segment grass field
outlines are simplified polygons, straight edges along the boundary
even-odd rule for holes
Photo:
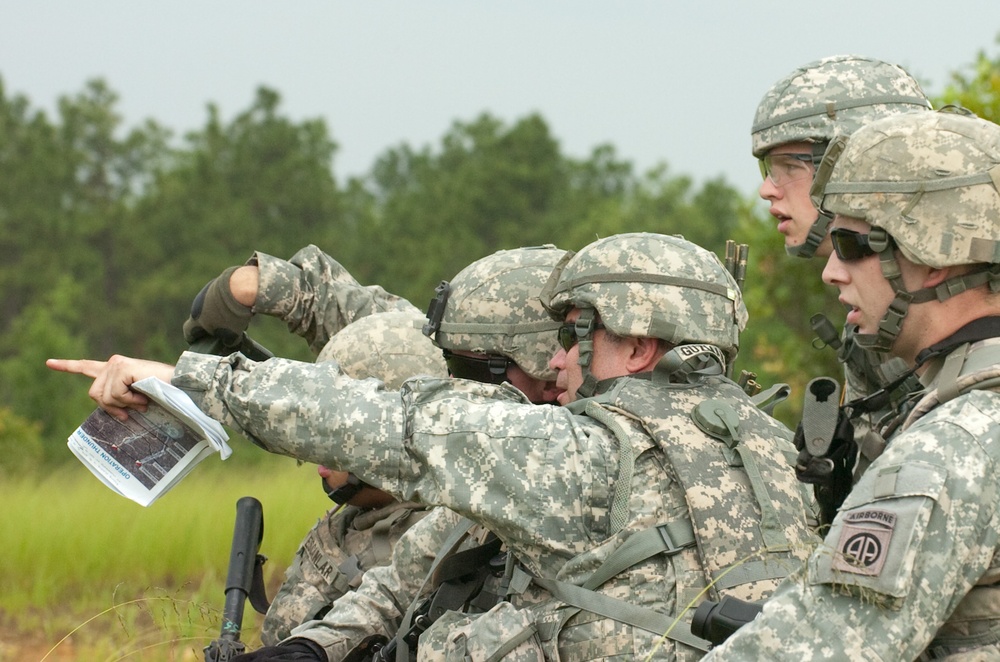
[[[321,491],[314,467],[276,456],[259,459],[262,452],[237,439],[231,460],[207,459],[167,495],[145,509],[113,493],[75,461],[47,475],[0,476],[0,501],[6,506],[0,527],[0,661],[82,660],[93,661],[135,660],[150,661],[203,660],[203,647],[217,637],[237,498],[251,494],[263,503],[265,523],[261,552],[270,558],[264,568],[269,595],[273,595],[302,536],[332,504]],[[252,648],[258,646],[259,618],[247,604],[242,638]],[[241,455],[260,461],[240,460]]]

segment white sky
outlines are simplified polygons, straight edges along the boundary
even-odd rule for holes
[[[490,2],[471,0],[291,0],[266,2],[259,0],[86,0],[4,0],[0,6],[0,73],[8,95],[23,94],[37,107],[52,113],[58,96],[78,93],[89,78],[102,77],[121,98],[119,109],[130,125],[150,116],[178,133],[204,126],[207,103],[217,104],[225,120],[248,108],[259,85],[271,86],[283,96],[282,112],[297,120],[322,116],[340,147],[333,167],[338,178],[366,172],[380,153],[405,141],[412,146],[436,145],[454,120],[470,120],[486,110],[510,123],[535,110],[543,116],[569,156],[584,157],[598,144],[611,143],[641,171],[665,160],[673,174],[689,174],[699,181],[721,174],[746,193],[755,189],[760,175],[749,151],[749,128],[756,105],[767,88],[800,64],[832,54],[858,53],[902,64],[934,95],[943,89],[949,72],[968,66],[981,49],[995,56],[1000,25],[1000,0],[840,0],[831,3],[761,0],[511,0]]]

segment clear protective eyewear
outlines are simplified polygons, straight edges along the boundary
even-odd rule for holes
[[[807,178],[812,178],[815,172],[814,157],[809,153],[780,153],[776,154],[768,154],[759,159],[759,166],[763,179],[770,179],[775,186],[781,187],[793,182]]]

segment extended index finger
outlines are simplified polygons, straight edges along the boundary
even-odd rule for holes
[[[104,369],[106,365],[106,361],[88,360],[58,359],[49,359],[45,361],[47,367],[54,370],[70,373],[79,374],[96,379]]]

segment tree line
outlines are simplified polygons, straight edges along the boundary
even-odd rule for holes
[[[635,230],[679,234],[722,255],[728,238],[750,244],[750,267],[743,291],[752,317],[736,369],[753,370],[761,383],[788,382],[796,394],[775,413],[790,425],[796,421],[803,386],[812,376],[840,373],[832,351],[812,351],[809,315],[821,311],[840,322],[835,298],[819,281],[819,262],[787,259],[773,223],[754,201],[720,178],[700,184],[663,164],[641,174],[610,145],[599,145],[584,159],[565,156],[545,120],[535,113],[508,124],[487,113],[451,125],[436,146],[387,148],[364,176],[338,181],[333,165],[338,146],[322,119],[294,122],[282,113],[279,91],[261,87],[248,108],[225,123],[213,105],[203,127],[178,138],[154,120],[127,129],[117,111],[118,95],[100,80],[89,81],[78,93],[60,99],[55,117],[49,117],[22,95],[7,91],[0,77],[0,363],[0,473],[67,460],[63,440],[93,407],[82,382],[46,371],[43,359],[53,356],[105,358],[114,352],[171,361],[186,347],[180,330],[195,292],[227,266],[243,262],[255,249],[285,259],[307,243],[316,244],[344,264],[363,284],[377,283],[423,307],[439,280],[450,278],[471,261],[500,249],[551,243],[574,251],[599,236]],[[980,52],[972,63],[956,71],[934,104],[958,103],[995,122],[1000,115],[1000,57]],[[251,333],[279,355],[309,360],[305,347],[274,320],[255,320]]]

